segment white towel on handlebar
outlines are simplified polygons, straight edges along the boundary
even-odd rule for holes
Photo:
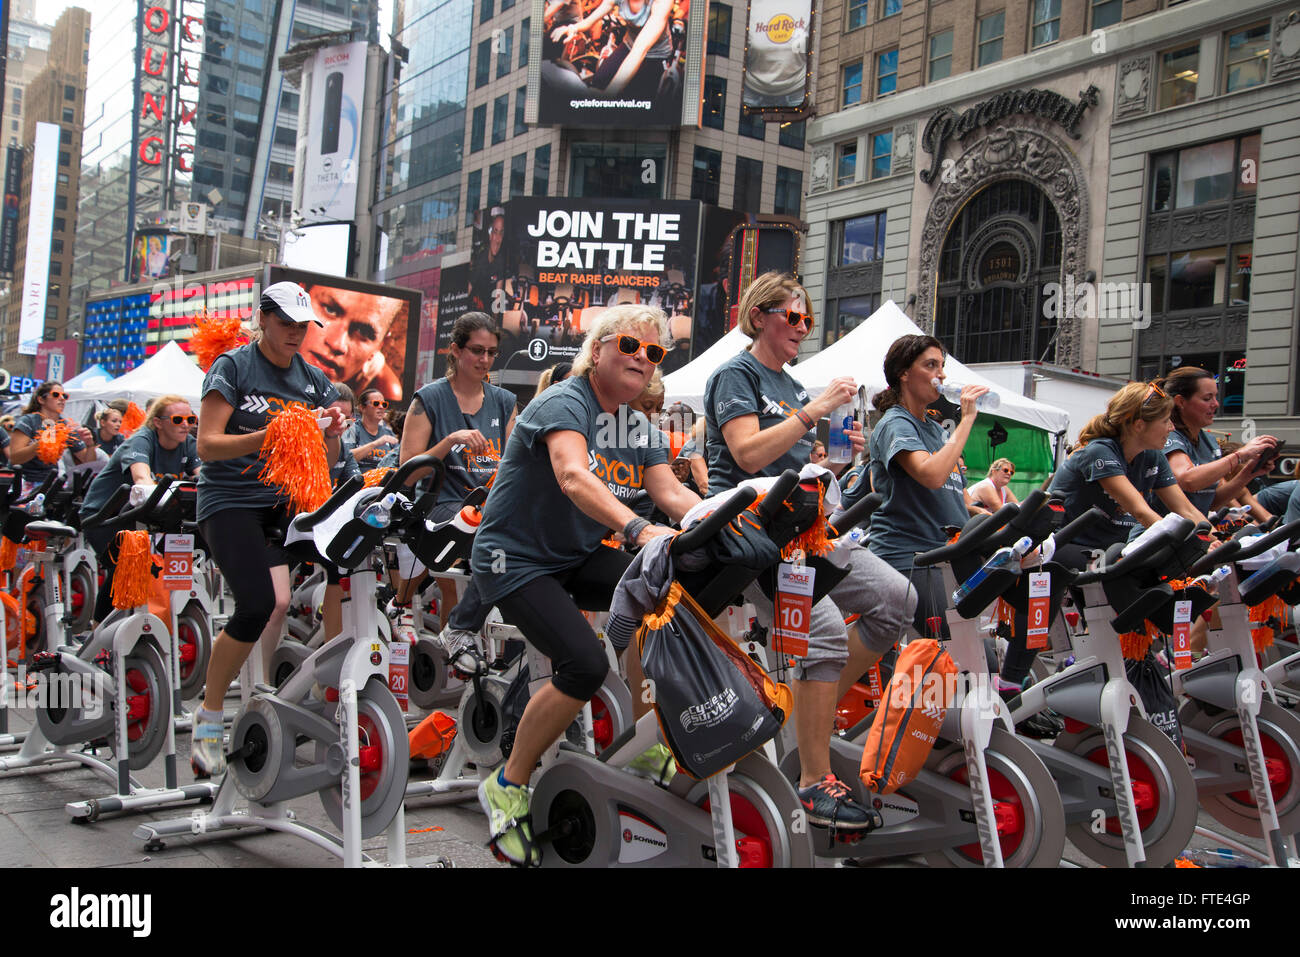
[[[705,499],[688,511],[680,524],[683,529],[709,515],[736,493],[739,488],[752,487],[762,495],[777,481],[777,477],[764,477],[744,481],[734,488]],[[824,498],[824,509],[828,517],[839,506],[841,499],[840,487],[833,473],[824,467],[810,464],[804,466],[799,475],[800,480],[815,479],[825,474],[831,479]]]

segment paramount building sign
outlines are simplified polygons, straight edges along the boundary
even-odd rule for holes
[[[930,168],[919,173],[923,182],[932,183],[940,165],[946,144],[954,136],[961,141],[977,129],[1013,115],[1021,114],[1037,116],[1061,126],[1072,138],[1079,139],[1078,127],[1088,106],[1098,106],[1101,93],[1095,85],[1081,92],[1077,101],[1072,101],[1053,91],[1033,89],[1002,92],[958,114],[949,108],[944,108],[933,114],[927,122],[922,135],[922,148],[932,156]]]

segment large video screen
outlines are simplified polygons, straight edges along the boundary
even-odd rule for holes
[[[705,41],[707,3],[698,0],[606,0],[572,0],[535,6],[531,44],[541,50],[540,65],[530,63],[529,90],[537,94],[537,122],[542,125],[613,127],[699,125],[701,104],[700,89]]]
[[[325,322],[324,328],[310,324],[300,353],[305,360],[321,369],[333,381],[346,383],[359,396],[362,389],[378,388],[388,401],[405,404],[417,386],[415,375],[421,296],[416,290],[363,282],[271,265],[268,269],[267,284],[287,280],[299,282],[310,296],[315,313]]]

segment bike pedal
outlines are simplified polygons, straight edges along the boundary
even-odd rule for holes
[[[59,664],[60,654],[56,652],[37,652],[32,657],[31,663],[28,668],[29,672],[36,672],[54,669]]]

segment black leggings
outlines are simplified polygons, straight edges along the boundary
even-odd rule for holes
[[[1015,633],[1009,640],[1000,676],[1006,681],[1021,685],[1029,674],[1036,656],[1037,652],[1027,648],[1027,618],[1018,614],[1015,621]],[[1072,569],[1085,569],[1091,557],[1091,549],[1070,543],[1057,549],[1053,561]],[[1082,616],[1083,604],[1082,594],[1072,588],[1070,592],[1076,608]]]
[[[226,581],[235,600],[235,610],[224,630],[239,642],[256,643],[275,610],[275,591],[270,572],[273,567],[291,564],[290,557],[280,544],[289,519],[284,506],[267,506],[255,509],[229,509],[216,513],[200,523],[201,531],[209,547],[211,555]]]
[[[608,659],[589,623],[580,610],[596,611],[608,609],[615,588],[632,558],[625,552],[602,546],[582,564],[563,572],[534,579],[498,601],[497,605],[505,621],[519,628],[525,639],[552,661],[552,684],[565,695],[583,701],[590,699],[599,689],[608,670]]]
[[[119,551],[116,532],[95,528],[85,530],[85,538],[95,553],[99,566],[105,573],[103,584],[98,588],[93,616],[96,623],[102,622],[113,610],[111,592]]]

